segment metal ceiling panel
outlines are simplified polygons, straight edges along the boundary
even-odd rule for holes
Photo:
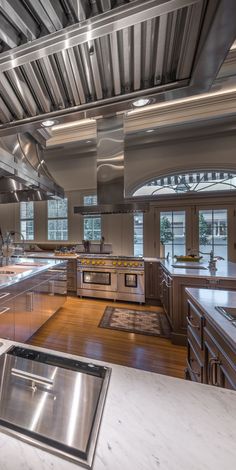
[[[134,1],[116,0],[91,0],[86,2],[77,0],[26,0],[7,0],[0,3],[5,20],[0,34],[3,48],[16,45],[20,39],[23,44],[0,54],[0,129],[11,128],[18,122],[23,125],[42,120],[49,116],[63,116],[70,113],[89,110],[89,116],[95,115],[107,112],[122,111],[122,103],[147,93],[156,97],[159,91],[160,100],[168,99],[168,89],[176,89],[183,87],[183,93],[187,93],[189,83],[196,83],[199,89],[199,79],[194,80],[193,71],[203,71],[201,60],[203,52],[197,47],[203,30],[206,44],[209,37],[214,38],[214,51],[217,51],[217,39],[213,33],[215,23],[221,28],[220,17],[230,20],[229,37],[219,40],[222,45],[221,51],[211,68],[211,74],[224,59],[223,52],[226,48],[236,26],[232,19],[236,6],[233,0],[175,0],[138,0]],[[11,21],[9,13],[15,4],[15,11]],[[16,17],[25,20],[16,27]],[[206,86],[203,80],[200,87]],[[24,43],[30,37],[30,42]]]

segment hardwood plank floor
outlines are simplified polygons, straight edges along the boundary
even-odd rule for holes
[[[169,340],[162,338],[107,329],[97,327],[107,305],[124,307],[128,306],[135,309],[155,311],[161,307],[149,306],[142,306],[134,304],[119,302],[114,303],[109,301],[90,299],[82,299],[74,297],[69,297],[64,306],[46,323],[40,329],[28,342],[33,345],[61,351],[90,358],[109,362],[155,372],[176,377],[183,378],[186,361],[186,347],[172,345]]]

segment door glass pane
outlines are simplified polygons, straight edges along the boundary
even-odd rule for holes
[[[134,215],[134,256],[143,256],[143,213],[139,213]]]
[[[220,256],[227,260],[228,256],[228,224],[227,209],[219,209],[215,210],[199,210],[199,250],[204,253],[209,253],[212,249],[215,256]],[[207,255],[203,256],[207,259],[210,257]]]
[[[164,245],[165,255],[166,257],[169,251],[171,257],[175,255],[185,255],[186,251],[186,246],[185,223],[185,211],[167,211],[160,213],[160,242]]]

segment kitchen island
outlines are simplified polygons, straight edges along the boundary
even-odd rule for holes
[[[92,360],[93,363],[105,365],[113,368],[103,415],[93,467],[94,470],[134,470],[200,470],[231,470],[235,467],[236,455],[236,429],[235,425],[236,407],[236,393],[207,385],[203,385],[144,371],[111,364],[106,364]],[[0,466],[2,470],[20,470],[24,469],[39,470],[75,470],[82,467],[32,446],[1,432],[0,437]],[[14,342],[2,340],[0,354],[4,353]],[[83,361],[91,361],[86,358],[80,358],[66,354],[65,356]]]
[[[186,345],[187,323],[186,319],[187,315],[187,304],[185,288],[199,288],[236,291],[236,263],[224,261],[217,261],[217,269],[215,272],[208,269],[208,262],[178,263],[172,259],[144,258],[145,262],[146,297],[147,301],[159,303],[162,305],[169,319],[172,328],[171,339],[174,344]]]
[[[44,259],[39,261],[34,259],[22,258],[7,261],[3,260],[0,270],[0,336],[9,339],[24,342],[28,340],[64,303],[66,299],[67,289],[66,261]]]

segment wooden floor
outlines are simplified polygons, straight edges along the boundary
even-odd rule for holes
[[[101,318],[107,305],[124,307],[128,305],[130,308],[155,311],[161,307],[145,306],[141,306],[134,304],[130,304],[89,299],[81,299],[74,297],[69,297],[63,308],[58,311],[28,342],[33,345],[61,351],[90,358],[109,362],[155,372],[171,376],[183,378],[186,359],[186,347],[172,345],[170,341],[166,339],[157,337],[112,330],[98,327]]]

